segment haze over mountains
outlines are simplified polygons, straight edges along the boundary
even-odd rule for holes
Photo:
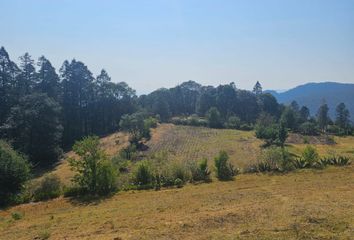
[[[328,103],[330,116],[333,120],[335,117],[335,108],[339,103],[344,102],[351,114],[351,120],[354,121],[354,84],[343,83],[329,82],[324,82],[322,83],[308,83],[280,93],[272,90],[265,92],[268,92],[275,96],[280,103],[289,104],[293,100],[297,101],[300,106],[304,105],[308,107],[310,111],[311,116],[315,116],[320,105],[324,102]]]

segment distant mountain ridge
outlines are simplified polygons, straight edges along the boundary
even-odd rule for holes
[[[270,93],[277,98],[278,102],[286,104],[291,103],[294,99],[301,106],[306,105],[310,110],[311,116],[315,116],[319,107],[324,101],[328,104],[330,117],[334,120],[335,118],[335,109],[338,104],[344,102],[350,112],[351,120],[354,121],[354,84],[347,83],[327,82],[321,83],[309,83],[302,85],[298,86],[294,88],[281,93],[272,90],[264,91]]]

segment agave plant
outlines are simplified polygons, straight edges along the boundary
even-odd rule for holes
[[[257,166],[258,171],[260,172],[264,172],[271,171],[272,169],[269,163],[265,161],[260,161]]]
[[[351,162],[349,158],[350,157],[340,156],[336,159],[336,164],[334,165],[342,166],[349,165]]]
[[[296,158],[294,158],[293,163],[293,164],[295,167],[296,168],[302,169],[305,168],[309,168],[310,166],[310,164],[304,159],[300,157]]]

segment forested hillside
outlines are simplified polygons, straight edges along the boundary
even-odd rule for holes
[[[349,84],[329,82],[324,82],[322,83],[310,83],[296,87],[287,91],[280,93],[273,91],[268,91],[274,96],[275,96],[280,103],[289,104],[293,101],[299,102],[298,104],[307,106],[309,109],[312,116],[316,115],[319,107],[324,102],[326,102],[329,108],[329,114],[332,119],[335,119],[336,115],[335,110],[337,105],[342,102],[345,103],[351,113],[354,113],[354,84]],[[354,118],[354,114],[352,114],[351,119],[353,122]]]

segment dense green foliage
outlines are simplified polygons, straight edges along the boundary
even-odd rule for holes
[[[216,156],[214,160],[216,171],[216,175],[218,179],[223,181],[232,180],[235,175],[236,175],[236,171],[232,164],[227,160],[229,160],[229,156],[228,155],[225,151],[221,151],[217,157]]]
[[[76,142],[72,150],[81,158],[78,159],[74,158],[70,158],[69,161],[71,167],[76,173],[73,180],[78,186],[83,194],[89,194],[93,195],[98,194],[104,195],[108,194],[116,189],[115,183],[116,179],[116,172],[110,162],[108,162],[105,153],[100,149],[99,145],[99,141],[98,137],[85,137],[82,141]]]
[[[93,134],[100,135],[110,133],[117,130],[119,121],[122,115],[135,112],[137,107],[135,92],[125,82],[113,83],[105,69],[95,78],[82,62],[74,60],[64,62],[58,74],[47,58],[40,57],[36,66],[35,62],[28,53],[21,56],[19,67],[12,61],[5,49],[1,46],[0,51],[0,138],[5,138],[14,143],[14,147],[27,155],[34,164],[47,165],[51,164],[57,160],[63,147],[70,147],[75,141],[85,136]]]
[[[10,145],[0,139],[0,206],[6,204],[11,203],[14,199],[15,195],[19,193],[23,188],[25,182],[29,179],[30,175],[30,166],[24,157],[20,155],[14,150],[12,149]]]
[[[59,197],[61,195],[62,191],[62,186],[59,177],[55,175],[48,175],[43,178],[35,189],[34,192],[33,197],[34,201],[40,201],[47,200]]]

